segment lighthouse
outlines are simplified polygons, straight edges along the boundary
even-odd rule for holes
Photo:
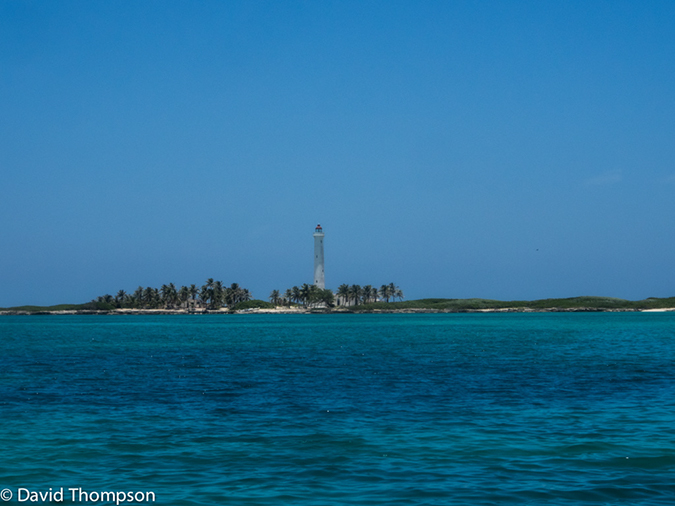
[[[314,285],[321,289],[325,289],[324,264],[324,249],[323,244],[324,234],[320,224],[317,226],[313,235],[314,239]]]

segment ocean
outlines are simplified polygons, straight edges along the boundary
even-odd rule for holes
[[[12,504],[304,505],[670,505],[675,504],[675,313],[521,313],[513,314],[413,314],[109,316],[0,316],[0,497]]]

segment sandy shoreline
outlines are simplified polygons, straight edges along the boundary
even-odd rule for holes
[[[626,308],[607,309],[586,307],[570,308],[529,308],[525,307],[484,309],[433,309],[415,308],[383,310],[379,309],[371,310],[360,310],[356,308],[338,308],[330,310],[293,307],[278,307],[274,309],[255,308],[231,312],[226,309],[189,311],[184,309],[119,309],[107,311],[85,310],[39,311],[32,312],[28,311],[0,311],[0,315],[222,315],[245,314],[424,314],[447,313],[541,313],[564,312],[675,312],[675,308],[642,309]]]

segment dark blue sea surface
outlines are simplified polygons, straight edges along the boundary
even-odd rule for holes
[[[90,491],[153,491],[161,505],[540,505],[675,505],[675,314],[660,313],[547,314],[115,316],[0,316],[0,489],[9,489],[16,504],[19,487],[32,491],[66,490],[65,504],[70,503],[69,487]]]

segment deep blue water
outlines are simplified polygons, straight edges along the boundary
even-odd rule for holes
[[[562,314],[135,316],[0,316],[0,489],[10,489],[15,505],[19,487],[34,491],[66,489],[64,504],[71,504],[68,487],[88,491],[153,491],[161,505],[487,505],[498,504],[605,505],[675,505],[675,314],[614,313]]]

